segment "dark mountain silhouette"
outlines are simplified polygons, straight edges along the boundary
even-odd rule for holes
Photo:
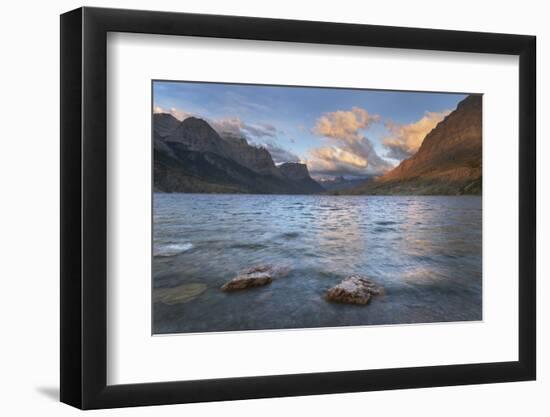
[[[310,177],[306,166],[302,164],[293,164],[301,167],[281,168],[275,165],[267,149],[250,145],[244,138],[228,135],[222,136],[205,121],[195,117],[190,117],[181,122],[168,114],[161,113],[153,115],[154,151],[154,187],[156,191],[204,193],[248,193],[309,194],[323,191],[323,188]],[[301,175],[294,175],[294,171],[299,171]]]
[[[298,185],[301,189],[310,193],[316,193],[323,192],[324,188],[317,182],[311,178],[307,167],[305,164],[294,162],[287,162],[278,166],[278,169],[282,176],[293,183]]]

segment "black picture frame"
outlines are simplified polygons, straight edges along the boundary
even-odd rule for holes
[[[96,8],[83,7],[61,15],[61,376],[61,401],[82,409],[89,409],[321,394],[532,380],[536,378],[536,89],[536,38],[532,36],[273,19]],[[519,361],[471,364],[232,378],[107,386],[107,271],[107,184],[106,41],[108,32],[120,32],[328,44],[517,55],[519,59],[519,290]]]

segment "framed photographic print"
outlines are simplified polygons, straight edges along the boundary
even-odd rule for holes
[[[241,17],[91,8],[82,8],[61,15],[61,401],[85,409],[531,380],[536,376],[535,257],[535,37],[527,36]]]

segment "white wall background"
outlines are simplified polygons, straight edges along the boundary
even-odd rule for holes
[[[82,5],[79,1],[61,0],[54,3],[31,1],[10,2],[3,5],[0,38],[2,54],[0,100],[1,129],[0,178],[3,197],[0,212],[1,261],[0,320],[2,335],[0,346],[0,409],[2,415],[75,415],[78,411],[58,402],[59,276],[59,167],[59,14]],[[550,133],[543,116],[547,111],[550,83],[543,73],[549,73],[550,33],[543,2],[532,0],[517,2],[486,2],[463,0],[459,2],[415,1],[355,2],[351,0],[324,3],[287,0],[264,2],[248,0],[186,2],[165,0],[89,1],[85,5],[272,17],[435,28],[534,34],[538,36],[539,238],[539,322],[539,376],[536,382],[335,395],[99,411],[95,415],[179,415],[270,416],[310,414],[331,416],[344,413],[380,415],[464,416],[469,415],[517,415],[544,416],[550,412],[547,394],[550,390],[549,329],[550,304],[543,303],[550,295],[548,253],[550,249],[550,223],[539,214],[550,209],[550,195],[547,185],[550,180],[550,168],[541,164],[550,158],[549,146],[542,139]]]

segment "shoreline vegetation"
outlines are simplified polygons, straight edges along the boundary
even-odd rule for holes
[[[267,149],[250,145],[245,138],[217,132],[207,121],[192,116],[181,121],[167,113],[154,113],[153,119],[154,163],[154,192],[165,192],[233,194],[304,194],[351,195],[482,195],[482,95],[470,95],[460,102],[455,110],[448,115],[427,135],[416,153],[385,174],[361,180],[340,178],[324,184],[311,178],[306,163],[288,162],[276,165]]]

